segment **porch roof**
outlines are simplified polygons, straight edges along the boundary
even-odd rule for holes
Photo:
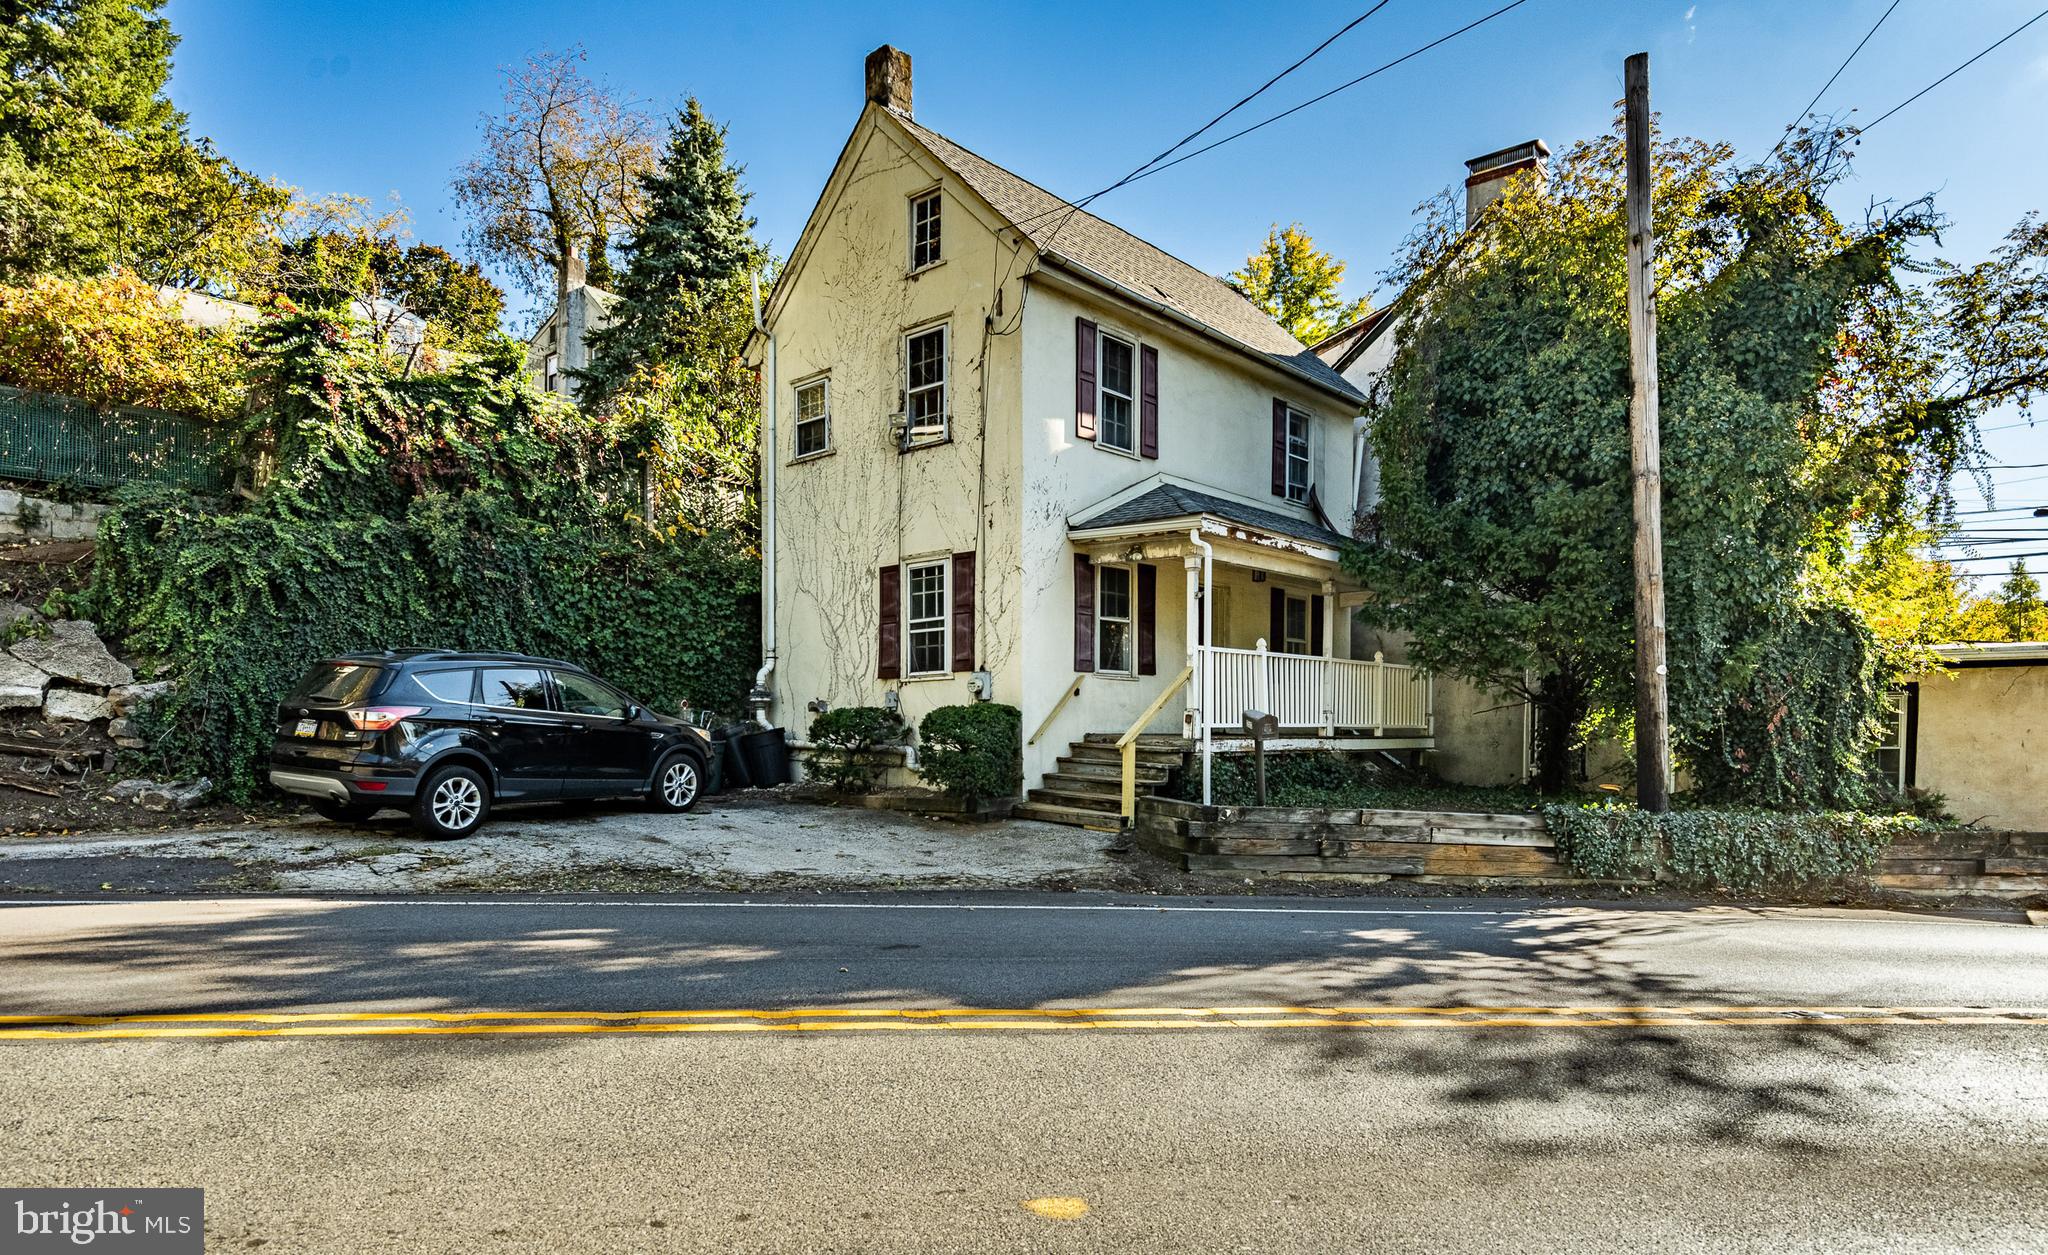
[[[1080,539],[1094,533],[1146,524],[1197,526],[1205,516],[1250,529],[1276,534],[1335,552],[1341,550],[1347,538],[1322,524],[1251,506],[1167,481],[1135,498],[1070,519],[1069,534]]]

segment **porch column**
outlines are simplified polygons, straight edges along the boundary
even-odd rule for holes
[[[1192,673],[1188,688],[1187,710],[1184,714],[1183,735],[1192,739],[1199,737],[1201,712],[1207,705],[1204,670],[1201,664],[1201,599],[1208,591],[1201,588],[1201,560],[1199,554],[1190,552],[1184,558],[1185,616],[1184,621],[1187,664]]]
[[[1322,627],[1322,719],[1321,736],[1331,738],[1335,733],[1334,718],[1335,652],[1335,615],[1336,599],[1334,581],[1324,580],[1321,585],[1323,622]]]

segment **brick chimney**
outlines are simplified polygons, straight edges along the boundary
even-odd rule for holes
[[[1547,182],[1547,160],[1551,152],[1542,140],[1536,139],[1466,161],[1469,174],[1465,182],[1466,196],[1465,222],[1469,228],[1481,212],[1505,192],[1508,178],[1523,171],[1533,171],[1540,185]]]
[[[866,98],[883,106],[896,109],[907,115],[912,113],[912,76],[910,55],[886,43],[869,54],[865,60]]]

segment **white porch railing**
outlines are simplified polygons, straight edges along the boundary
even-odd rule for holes
[[[1428,734],[1433,731],[1433,682],[1428,674],[1408,665],[1386,663],[1379,657],[1369,661],[1328,658],[1271,652],[1262,643],[1255,650],[1198,646],[1193,699],[1209,729],[1240,729],[1243,712],[1251,708],[1274,715],[1282,728],[1348,730],[1380,735],[1393,731]],[[1205,676],[1214,693],[1213,702],[1202,689]]]

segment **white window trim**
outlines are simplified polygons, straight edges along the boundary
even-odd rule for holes
[[[543,365],[543,391],[553,393],[557,391],[557,384],[560,377],[560,362],[559,353],[551,351],[545,355]]]
[[[1894,750],[1897,755],[1897,764],[1892,776],[1892,785],[1903,795],[1907,787],[1906,779],[1908,694],[1904,688],[1888,691],[1885,700],[1888,710],[1886,722],[1890,730],[1890,739],[1872,747],[1873,755],[1882,750]]]
[[[1285,409],[1287,428],[1285,435],[1287,444],[1283,485],[1286,501],[1306,504],[1313,481],[1314,449],[1313,445],[1314,419],[1312,414],[1289,404]],[[1297,496],[1294,474],[1296,464],[1294,426],[1298,417],[1301,427],[1300,442],[1302,475]]]
[[[942,264],[945,260],[944,237],[944,199],[941,185],[934,185],[909,196],[907,204],[907,274],[918,274]],[[938,222],[937,255],[930,260],[920,264],[916,261],[917,239],[917,212],[920,205],[935,198],[939,202],[934,216]]]
[[[903,374],[903,412],[905,424],[905,444],[910,445],[941,443],[950,437],[950,322],[942,321],[905,331],[901,343],[901,358]],[[935,332],[940,335],[940,379],[937,385],[927,385],[922,391],[938,390],[940,401],[940,420],[937,428],[916,429],[909,425],[911,388],[909,382],[911,341]]]
[[[801,395],[815,386],[824,389],[824,401],[820,418],[807,420],[799,418],[791,424],[792,452],[791,461],[804,461],[823,456],[833,452],[831,413],[832,398],[829,374],[821,374],[800,381],[793,385],[793,414],[801,415]],[[801,447],[800,431],[807,422],[823,422],[825,436],[823,446],[805,453]]]
[[[1137,645],[1136,637],[1138,601],[1135,565],[1124,563],[1097,563],[1095,594],[1095,652],[1096,674],[1112,678],[1135,677]],[[1103,666],[1102,644],[1104,637],[1102,625],[1106,622],[1123,622],[1127,627],[1126,641],[1129,653],[1128,665],[1121,668]],[[1122,571],[1126,574],[1128,618],[1111,619],[1102,612],[1105,602],[1102,583],[1105,571]]]
[[[903,672],[906,679],[936,678],[951,675],[952,610],[951,557],[947,556],[904,562],[903,589]],[[940,615],[937,621],[940,632],[940,669],[930,671],[917,671],[913,666],[915,657],[914,640],[918,623],[930,624],[933,620],[917,620],[912,616],[914,573],[927,568],[937,568],[940,573]]]
[[[1137,459],[1140,442],[1142,380],[1141,345],[1137,338],[1098,325],[1096,353],[1096,403],[1097,431],[1096,448]],[[1130,447],[1115,445],[1104,438],[1105,423],[1103,417],[1106,410],[1103,399],[1107,395],[1115,395],[1107,387],[1103,345],[1105,340],[1114,340],[1129,347],[1131,352],[1130,436]]]

